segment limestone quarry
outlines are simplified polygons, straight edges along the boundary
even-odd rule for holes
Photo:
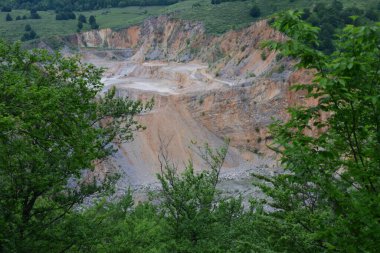
[[[139,120],[148,128],[144,131],[136,133],[134,142],[119,145],[119,150],[110,161],[97,170],[99,174],[115,170],[122,175],[117,187],[120,194],[130,187],[135,190],[156,186],[156,175],[159,171],[158,156],[164,144],[173,162],[180,168],[191,158],[197,169],[205,168],[201,158],[196,154],[197,147],[207,143],[212,147],[220,147],[226,138],[230,139],[230,147],[222,174],[222,188],[232,191],[244,192],[250,184],[250,173],[255,172],[271,174],[279,171],[275,156],[266,146],[273,140],[267,129],[274,119],[286,119],[286,107],[298,101],[301,94],[290,93],[289,88],[295,82],[308,80],[308,74],[295,72],[291,61],[261,48],[261,42],[268,40],[285,40],[284,36],[270,28],[265,20],[238,31],[232,31],[220,36],[207,35],[202,24],[173,19],[169,16],[147,19],[143,24],[116,31],[109,29],[87,32],[65,38],[66,43],[78,48],[83,61],[105,68],[103,80],[106,90],[115,86],[118,96],[146,100],[154,98],[155,104],[153,110],[146,114],[139,116]]]

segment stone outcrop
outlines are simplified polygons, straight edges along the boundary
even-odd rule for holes
[[[202,23],[174,19],[169,16],[162,16],[146,20],[141,26],[134,26],[116,31],[109,29],[95,30],[77,34],[76,41],[71,40],[74,44],[80,48],[85,47],[107,49],[134,49],[135,53],[133,57],[134,61],[141,62],[155,60],[182,62],[186,62],[197,60],[207,63],[214,74],[222,78],[232,80],[239,80],[251,77],[261,77],[265,75],[270,75],[274,68],[280,64],[284,64],[284,68],[289,66],[284,61],[280,62],[276,59],[276,54],[268,51],[261,48],[261,42],[268,40],[284,40],[285,37],[268,26],[267,21],[263,20],[256,23],[247,28],[237,31],[231,31],[219,36],[213,36],[206,34],[205,29]]]
[[[231,148],[225,166],[229,168],[241,167],[244,162],[256,163],[265,156],[274,161],[274,154],[266,146],[273,141],[268,129],[274,118],[287,119],[286,107],[300,102],[313,103],[302,99],[305,94],[289,92],[289,87],[298,82],[308,83],[314,74],[294,70],[291,61],[261,48],[261,42],[268,40],[285,41],[285,36],[270,28],[265,20],[258,22],[238,31],[231,31],[219,36],[207,35],[202,23],[173,19],[168,15],[146,20],[143,24],[116,31],[109,29],[85,32],[66,39],[71,45],[79,48],[86,61],[109,69],[105,75],[106,84],[117,88],[119,96],[145,100],[154,97],[156,103],[153,111],[140,117],[140,121],[149,127],[146,131],[136,134],[136,140],[131,144],[119,145],[119,151],[114,158],[114,165],[128,174],[122,178],[125,186],[139,182],[154,182],[159,166],[157,157],[162,141],[170,141],[169,151],[178,165],[192,156],[197,166],[202,167],[202,161],[192,155],[188,147],[192,142],[208,142],[212,146],[221,146],[225,137],[231,139]]]
[[[139,32],[140,28],[136,26],[127,29],[123,29],[119,31],[114,31],[108,28],[106,29],[88,31],[83,33],[77,34],[77,40],[75,43],[80,47],[100,48],[119,49],[133,48],[137,46],[137,45],[140,40]]]
[[[278,82],[270,80],[257,80],[253,85],[246,87],[239,87],[227,88],[192,96],[187,103],[195,119],[203,124],[207,129],[221,137],[226,137],[230,139],[232,145],[240,148],[249,149],[256,152],[268,152],[265,147],[271,141],[271,137],[268,131],[268,126],[273,122],[273,118],[282,119],[286,117],[285,109],[288,105],[289,101],[287,99],[289,84],[285,82]]]

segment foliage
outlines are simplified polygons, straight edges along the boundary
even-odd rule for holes
[[[5,19],[6,13],[0,12],[0,32],[3,36],[2,39],[9,41],[16,41],[20,39],[24,33],[24,26],[27,24],[31,24],[38,35],[46,41],[56,36],[64,36],[76,33],[78,20],[72,19],[61,21],[63,20],[56,20],[57,13],[53,11],[38,11],[38,13],[41,17],[41,19],[33,20],[28,19],[29,15],[29,11],[23,10],[12,10],[12,16],[18,16],[22,17],[22,20],[15,22],[6,22]],[[81,14],[87,16],[87,23],[89,15],[93,15],[96,17],[97,23],[104,27],[118,29],[141,23],[145,19],[152,15],[159,15],[163,9],[163,7],[144,7],[144,9],[140,9],[139,7],[129,7],[125,8],[118,8],[114,9],[75,13],[78,17]],[[85,24],[83,30],[89,30],[91,27]],[[143,12],[147,9],[147,13]]]
[[[121,142],[133,140],[133,132],[145,129],[133,117],[139,113],[151,109],[151,103],[145,104],[141,102],[115,97],[115,90],[112,89],[101,97],[97,96],[104,86],[100,82],[102,70],[89,65],[80,64],[76,58],[62,58],[59,54],[53,55],[41,50],[23,51],[18,44],[10,45],[0,42],[0,58],[2,63],[0,67],[0,86],[2,91],[0,98],[0,251],[35,252],[47,252],[60,251],[69,246],[56,243],[62,240],[57,229],[61,226],[67,225],[66,215],[71,215],[75,207],[82,202],[84,198],[107,189],[113,177],[108,177],[102,182],[91,178],[91,171],[114,151],[112,143],[116,141]],[[90,173],[87,179],[83,176],[86,171]]]
[[[158,205],[142,204],[133,207],[128,196],[120,203],[108,204],[80,213],[84,222],[80,223],[86,236],[81,239],[81,246],[73,246],[73,251],[132,252],[337,252],[379,252],[380,239],[379,208],[380,201],[378,192],[380,185],[379,165],[380,137],[380,98],[379,70],[380,66],[379,25],[358,27],[350,25],[343,30],[336,45],[337,51],[329,55],[315,49],[318,44],[319,29],[301,20],[300,13],[291,12],[282,15],[274,23],[275,28],[287,34],[290,39],[284,43],[268,42],[267,46],[280,51],[285,57],[298,57],[298,68],[317,70],[313,84],[297,85],[294,89],[309,93],[306,99],[316,100],[315,105],[289,108],[290,118],[288,122],[276,122],[271,129],[275,139],[272,148],[281,154],[281,161],[287,173],[272,178],[256,175],[256,183],[267,195],[269,199],[252,201],[250,210],[243,211],[240,198],[223,199],[217,190],[220,169],[226,154],[226,147],[214,153],[207,145],[202,154],[210,168],[199,173],[194,172],[194,165],[190,162],[183,173],[178,175],[176,166],[170,163],[165,152],[161,157],[162,165],[159,177],[162,187]],[[90,226],[97,223],[100,228]]]
[[[1,8],[1,12],[11,12],[12,10],[12,8],[8,6],[4,6]]]
[[[30,8],[47,11],[48,10],[71,11],[77,11],[94,10],[113,7],[141,6],[151,6],[168,5],[173,4],[178,2],[178,0],[83,0],[21,0],[14,1],[10,1],[9,5],[15,8],[21,9],[24,8],[28,9]]]
[[[303,19],[307,21],[313,25],[321,28],[319,35],[320,44],[317,47],[318,49],[323,50],[326,54],[332,53],[335,49],[333,42],[335,34],[347,24],[354,24],[356,25],[363,24],[369,21],[377,21],[378,17],[378,11],[371,9],[371,7],[367,10],[359,8],[355,6],[345,8],[342,2],[337,0],[333,0],[329,6],[321,2],[315,5],[312,11],[308,8],[304,9],[304,13],[302,16]],[[353,21],[352,16],[358,16],[358,18]]]
[[[41,19],[41,16],[38,14],[36,9],[31,9],[30,12],[30,17],[28,18],[33,19]]]
[[[14,19],[12,17],[9,13],[6,15],[6,19],[4,20],[8,21],[12,21]]]
[[[99,26],[96,21],[96,19],[92,14],[89,18],[89,23],[91,27],[91,29],[98,29],[99,27]]]
[[[83,28],[83,23],[80,21],[78,21],[77,28],[77,32],[80,32]]]
[[[147,203],[142,203],[134,206],[133,200],[130,193],[128,193],[117,202],[109,202],[101,200],[93,206],[81,212],[75,212],[70,214],[65,223],[61,225],[58,229],[61,233],[61,237],[64,245],[69,245],[68,252],[131,252],[135,253],[156,252],[168,252],[166,245],[169,243],[170,239],[166,237],[166,230],[167,226],[164,219],[159,213],[158,209],[152,205]]]
[[[56,15],[56,20],[67,20],[74,19],[72,20],[76,19],[76,15],[73,12],[69,11],[65,11],[63,12],[58,12]]]
[[[220,4],[226,2],[233,2],[244,1],[248,1],[246,0],[211,0],[211,4]]]
[[[273,245],[272,249],[277,251],[300,252],[317,252],[326,251],[349,252],[378,252],[380,244],[380,226],[379,219],[380,201],[379,197],[380,185],[379,159],[380,145],[380,71],[380,25],[358,27],[351,25],[346,26],[338,36],[335,52],[328,56],[314,48],[318,43],[319,29],[299,20],[300,13],[290,12],[282,15],[274,23],[275,27],[288,35],[291,39],[284,43],[267,43],[272,49],[279,50],[286,56],[299,58],[297,67],[317,70],[313,84],[302,84],[292,87],[297,90],[302,90],[308,93],[307,99],[317,101],[316,105],[289,108],[290,119],[287,123],[278,122],[272,126],[272,132],[276,138],[272,148],[281,154],[281,161],[288,173],[266,180],[270,184],[261,184],[262,189],[273,199],[268,203],[278,210],[269,215],[270,225],[276,227],[276,231],[268,231],[277,241],[268,240],[268,245]]]
[[[223,163],[227,150],[227,146],[215,151],[206,146],[203,155],[210,167],[205,171],[198,173],[194,172],[193,164],[189,163],[182,174],[178,175],[175,166],[169,162],[166,158],[162,159],[162,172],[159,176],[162,188],[159,193],[154,195],[157,204],[147,203],[135,204],[129,191],[122,199],[112,202],[101,200],[95,205],[80,212],[73,212],[69,214],[63,223],[58,224],[56,230],[61,236],[56,244],[69,245],[68,252],[163,252],[237,252],[234,247],[238,247],[236,240],[241,234],[241,228],[245,227],[242,222],[247,222],[242,209],[241,199],[227,198],[222,198],[216,189],[220,167]],[[240,249],[238,252],[247,252]]]
[[[250,15],[255,18],[256,18],[261,16],[261,12],[260,8],[256,5],[252,7],[250,11]]]
[[[211,0],[211,4],[220,4],[221,2],[221,0]]]
[[[180,175],[177,174],[177,167],[169,161],[164,153],[161,158],[161,173],[158,177],[162,186],[162,191],[161,195],[162,199],[161,207],[167,224],[167,232],[173,243],[169,245],[169,252],[226,252],[233,249],[234,225],[242,214],[242,210],[241,199],[227,198],[222,198],[215,187],[219,181],[220,170],[224,162],[227,151],[227,145],[216,151],[211,150],[207,145],[202,149],[200,149],[200,153],[209,168],[198,173],[194,171],[193,163],[189,162],[184,172]]]
[[[134,25],[139,25],[147,18],[169,13],[175,18],[204,22],[207,33],[216,34],[220,34],[232,29],[239,29],[249,25],[256,19],[249,15],[253,5],[257,5],[261,11],[261,17],[267,17],[277,12],[289,9],[308,9],[312,11],[310,0],[298,0],[294,2],[273,0],[256,0],[254,4],[250,1],[242,1],[226,2],[216,5],[211,4],[211,1],[193,0],[186,0],[167,6],[155,6],[112,8],[102,9],[91,11],[75,11],[75,15],[95,16],[98,24],[103,28],[120,29]],[[33,27],[39,37],[45,40],[57,35],[62,36],[73,34],[77,31],[77,20],[68,20],[62,21],[56,20],[56,13],[53,11],[38,11],[42,20],[33,20]],[[5,40],[14,41],[19,40],[23,33],[23,29],[28,21],[10,22],[5,23],[5,13],[0,12],[0,32]],[[372,9],[378,12],[376,6],[379,0],[342,0],[346,10],[354,6],[364,11],[368,9]],[[16,9],[12,9],[12,16],[29,16],[26,10]],[[83,30],[87,30],[91,29],[90,25],[85,25]],[[318,17],[313,16],[310,22],[314,20],[318,21]],[[326,0],[320,0],[320,2],[329,3],[332,1]],[[67,10],[65,8],[57,9],[60,12]],[[364,12],[358,16],[364,16]]]
[[[25,41],[32,40],[38,38],[37,34],[36,33],[29,24],[27,25],[26,25],[24,29],[25,31],[24,35],[21,37],[21,41]]]
[[[289,121],[276,123],[270,128],[275,138],[271,148],[281,155],[281,162],[287,173],[272,178],[256,175],[255,185],[259,186],[269,197],[265,200],[252,200],[250,210],[243,210],[241,198],[224,198],[217,189],[220,171],[227,153],[227,146],[215,151],[206,146],[201,153],[208,168],[197,173],[192,162],[188,163],[183,173],[179,174],[176,166],[170,162],[165,152],[161,153],[161,173],[158,177],[162,187],[155,202],[135,204],[129,193],[119,201],[110,201],[101,197],[109,195],[113,177],[100,181],[91,177],[91,171],[114,151],[113,141],[131,141],[133,132],[144,129],[133,116],[150,109],[152,105],[116,97],[114,88],[99,97],[104,86],[99,82],[102,71],[90,65],[81,65],[76,58],[66,59],[37,50],[28,52],[21,50],[19,45],[0,44],[0,151],[0,251],[11,252],[287,252],[380,252],[380,171],[380,24],[358,27],[355,18],[338,35],[334,51],[326,53],[320,50],[321,31],[335,28],[317,28],[300,19],[302,13],[290,12],[280,15],[273,23],[274,27],[287,35],[289,39],[282,43],[269,41],[266,46],[281,52],[281,56],[297,59],[297,68],[312,70],[316,74],[312,84],[295,85],[293,89],[307,94],[306,100],[310,102],[289,109]],[[85,207],[82,200],[97,193],[94,205]],[[318,13],[326,12],[325,6],[317,5],[307,19]],[[340,12],[348,11],[335,0],[331,6]],[[224,3],[211,8],[223,8],[231,3]],[[95,16],[88,23],[96,24]]]
[[[87,21],[86,17],[82,14],[81,13],[78,17],[78,21],[82,23],[87,23]]]

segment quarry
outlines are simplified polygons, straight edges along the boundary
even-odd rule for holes
[[[135,253],[298,252],[380,252],[380,0],[313,0],[254,0],[1,0],[0,5],[0,176],[0,252],[131,252]]]
[[[158,187],[157,175],[160,167],[158,156],[163,146],[174,164],[181,170],[189,160],[193,161],[196,170],[201,170],[207,167],[197,151],[205,143],[214,148],[222,146],[227,138],[230,142],[229,150],[221,175],[220,189],[231,193],[237,192],[252,196],[253,192],[257,191],[251,184],[251,173],[273,175],[281,171],[275,155],[268,147],[272,140],[268,127],[276,119],[287,119],[286,108],[300,100],[301,95],[288,91],[291,85],[309,78],[308,74],[295,71],[291,60],[262,48],[261,43],[268,40],[285,40],[285,36],[271,29],[265,20],[253,24],[249,27],[238,31],[232,31],[220,36],[214,36],[206,34],[202,24],[174,19],[167,15],[146,20],[143,24],[116,31],[109,29],[95,30],[66,37],[64,42],[76,50],[63,50],[64,54],[70,55],[79,53],[83,62],[104,68],[103,80],[105,92],[114,86],[118,96],[147,101],[154,98],[154,106],[151,112],[139,116],[138,120],[147,126],[146,130],[136,133],[133,142],[119,144],[117,153],[105,163],[98,167],[95,173],[100,177],[106,173],[116,172],[122,175],[116,186],[117,195],[122,195],[129,189],[133,190],[137,199],[143,198],[144,192]]]

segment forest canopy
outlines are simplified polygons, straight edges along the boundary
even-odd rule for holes
[[[173,4],[179,2],[179,0],[48,0],[17,0],[13,2],[10,2],[7,6],[19,9],[25,9],[48,10],[65,10],[78,11],[93,10],[105,8],[116,7],[139,6],[153,6],[168,5]]]

